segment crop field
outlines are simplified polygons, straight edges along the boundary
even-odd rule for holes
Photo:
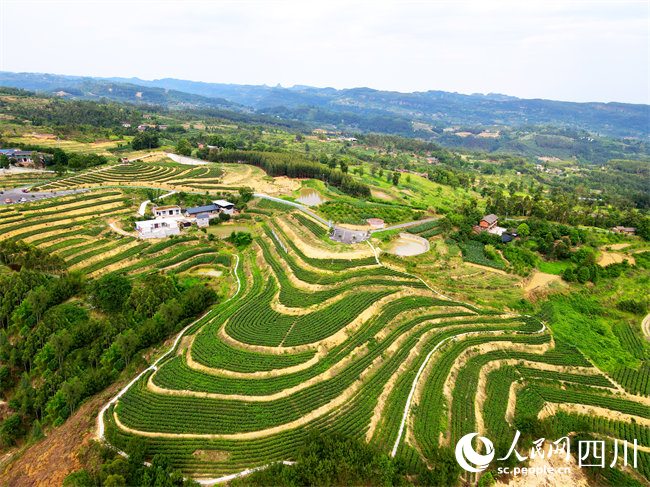
[[[53,149],[60,148],[66,151],[75,152],[92,153],[100,155],[110,155],[109,149],[117,148],[119,144],[125,145],[128,143],[124,140],[116,141],[90,142],[86,142],[71,140],[59,140],[53,135],[48,136],[44,135],[39,136],[33,135],[23,135],[19,137],[11,137],[8,141],[9,144],[13,143],[30,144]]]
[[[24,172],[4,174],[0,173],[0,189],[8,189],[46,182],[55,178],[55,174],[52,172],[41,172],[33,171],[31,172]]]
[[[613,439],[638,439],[640,446],[650,447],[650,409],[647,397],[647,370],[623,371],[612,379],[599,370],[575,348],[554,338],[547,328],[535,318],[480,308],[439,295],[418,278],[371,258],[333,258],[303,249],[318,247],[324,229],[302,215],[285,216],[269,208],[255,215],[265,221],[251,226],[254,242],[239,254],[237,273],[242,285],[232,298],[217,305],[208,316],[189,328],[175,350],[137,380],[103,415],[106,439],[122,450],[133,436],[139,437],[148,445],[148,454],[165,453],[185,474],[198,478],[215,478],[281,460],[292,460],[310,430],[321,429],[366,440],[386,452],[402,459],[410,471],[433,459],[441,446],[453,446],[464,434],[472,432],[512,439],[518,422],[533,416],[559,433],[558,424],[571,426],[566,431],[597,432]],[[210,256],[188,240],[183,251],[173,255],[175,245],[166,247],[165,267],[193,258]],[[640,473],[650,479],[647,452],[639,451]],[[124,269],[128,273],[139,272],[139,265],[145,266],[150,255],[145,248],[143,260]],[[65,253],[83,243],[58,246],[56,252]],[[418,232],[432,231],[436,226],[425,225]],[[310,247],[294,241],[311,238]]]
[[[233,187],[221,185],[221,177],[223,172],[217,165],[193,167],[173,163],[155,162],[136,162],[116,165],[106,168],[94,169],[77,174],[68,175],[59,179],[39,185],[37,190],[58,190],[80,188],[89,188],[105,186],[146,186],[165,189],[179,189],[191,191],[233,189]]]

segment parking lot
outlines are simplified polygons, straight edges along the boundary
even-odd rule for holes
[[[18,204],[27,202],[47,199],[89,191],[86,189],[68,190],[44,192],[23,192],[22,188],[12,188],[14,189],[1,190],[0,199],[0,205]],[[7,200],[11,200],[10,204]]]

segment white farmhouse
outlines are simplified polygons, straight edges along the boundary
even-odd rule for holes
[[[209,226],[210,222],[210,215],[207,213],[201,213],[196,216],[196,222],[198,227],[205,227]]]
[[[220,211],[226,214],[231,215],[236,211],[234,204],[229,202],[225,200],[219,200],[215,200],[214,199],[213,204],[217,206]]]
[[[155,238],[165,238],[172,235],[180,235],[180,230],[176,221],[172,220],[158,219],[154,220],[149,220],[136,222],[136,228],[138,237],[142,239]]]
[[[180,206],[170,205],[172,206],[162,206],[153,208],[153,213],[156,218],[182,217],[182,215]]]

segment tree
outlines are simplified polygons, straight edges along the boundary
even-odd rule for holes
[[[136,436],[132,436],[128,441],[126,451],[129,456],[129,462],[135,465],[140,466],[145,460],[147,456],[148,448],[147,444],[143,441],[141,437]]]
[[[229,241],[239,248],[242,248],[248,245],[252,242],[252,235],[248,232],[237,232],[233,231],[227,239]]]
[[[36,323],[38,324],[44,311],[47,309],[50,296],[48,291],[45,286],[39,286],[39,287],[30,292],[27,297],[26,300],[30,305],[33,313],[36,318]]]
[[[103,484],[104,487],[126,487],[127,485],[125,478],[121,475],[117,474],[112,474],[107,477]]]
[[[147,318],[152,317],[162,303],[170,299],[177,297],[179,292],[175,280],[165,275],[157,274],[149,274],[143,280],[142,285],[136,286],[132,291],[128,300],[128,305],[134,309],[137,316]]]
[[[69,332],[65,328],[59,332],[53,335],[50,339],[50,343],[57,359],[59,364],[59,368],[61,367],[62,361],[65,356],[69,350],[72,343],[72,338]]]
[[[71,413],[73,413],[75,407],[79,401],[82,397],[83,389],[83,385],[80,379],[76,376],[71,379],[62,385],[61,390],[63,394]]]
[[[145,131],[136,135],[133,139],[131,143],[133,150],[141,150],[154,148],[159,147],[159,140],[157,134],[149,131]]]
[[[0,438],[5,445],[12,445],[16,439],[22,434],[22,421],[20,416],[17,412],[4,420],[0,426]]]
[[[190,156],[192,151],[192,148],[190,142],[186,139],[180,139],[177,143],[175,151],[179,154],[185,156]]]
[[[70,473],[65,478],[62,485],[64,487],[87,487],[95,484],[95,483],[89,473],[84,469],[78,471]]]
[[[344,173],[347,173],[348,171],[348,165],[345,161],[341,161],[340,164],[341,171]]]
[[[562,259],[566,258],[568,256],[569,252],[569,248],[564,240],[560,240],[554,248],[554,253],[557,258]]]
[[[117,345],[125,361],[126,365],[128,365],[130,359],[137,348],[138,342],[138,338],[136,334],[132,328],[118,335],[116,341]]]
[[[589,268],[584,266],[579,268],[576,274],[576,280],[582,284],[586,283],[589,279],[590,275]]]
[[[0,168],[6,169],[9,168],[10,164],[9,159],[5,154],[0,154]]]
[[[530,234],[530,229],[527,223],[521,223],[521,224],[517,226],[517,232],[520,236],[525,237],[529,236]]]
[[[492,486],[496,484],[496,482],[492,473],[493,472],[487,471],[481,478],[479,482],[478,487],[488,487]]]
[[[39,441],[43,439],[44,437],[43,431],[40,423],[37,418],[34,422],[30,430],[30,435],[31,439],[35,441]]]
[[[68,157],[66,153],[61,149],[56,149],[53,153],[53,157],[52,161],[55,166],[67,166],[68,162]]]
[[[574,272],[572,268],[568,267],[563,271],[562,276],[563,280],[567,281],[568,282],[572,282],[576,280],[576,277]]]
[[[31,154],[31,159],[34,165],[34,167],[38,167],[42,165],[42,160],[40,155],[37,151],[33,151]]]
[[[243,203],[247,203],[251,199],[253,195],[253,191],[251,188],[247,187],[242,187],[238,190],[240,197],[240,201]]]
[[[96,306],[110,312],[116,312],[122,309],[124,304],[131,293],[131,282],[125,277],[113,274],[108,274],[103,276],[93,284],[91,295],[91,302]]]
[[[398,185],[400,179],[401,173],[397,172],[394,172],[392,176],[392,184],[396,186],[397,185]]]

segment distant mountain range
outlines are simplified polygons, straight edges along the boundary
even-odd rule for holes
[[[137,78],[99,78],[30,73],[0,72],[0,86],[8,86],[55,94],[68,98],[89,99],[105,98],[122,102],[155,104],[173,108],[208,108],[248,113],[256,113],[318,125],[326,125],[350,131],[372,131],[411,136],[425,136],[441,132],[442,128],[454,125],[470,127],[481,126],[503,126],[546,125],[584,130],[597,134],[619,137],[638,137],[645,141],[650,134],[650,105],[617,103],[578,103],[536,99],[523,99],[497,94],[476,94],[468,95],[439,91],[404,93],[366,88],[342,89],[296,86],[289,88],[252,85],[209,83],[168,78],[150,81]]]

